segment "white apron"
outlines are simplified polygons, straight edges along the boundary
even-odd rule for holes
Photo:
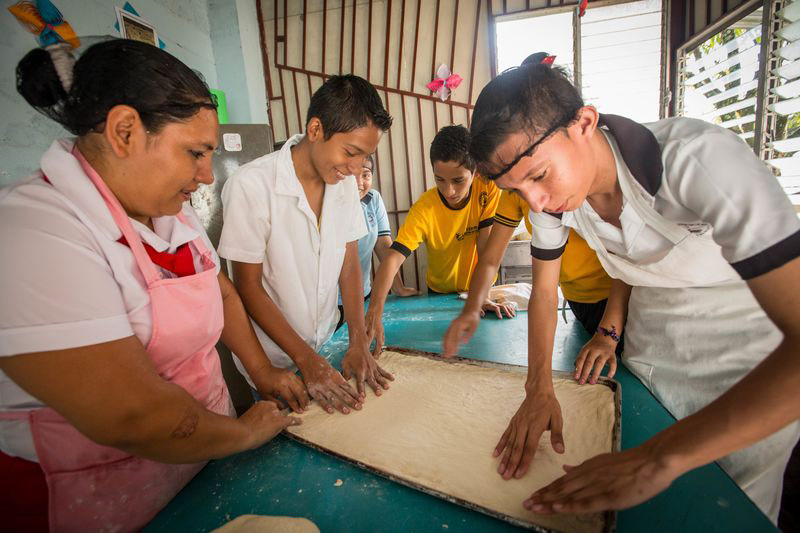
[[[699,236],[664,218],[645,199],[643,189],[617,157],[617,174],[624,198],[645,225],[673,243],[672,249],[663,257],[648,264],[636,264],[607,250],[598,236],[585,204],[574,212],[580,234],[597,253],[599,259],[608,274],[632,286],[625,332],[625,345],[622,361],[678,420],[691,415],[710,403],[734,385],[776,348],[783,336],[760,307],[749,288],[722,256],[720,247],[711,239],[711,231]],[[719,464],[775,524],[779,513],[783,474],[792,450],[800,435],[800,421],[794,423],[751,446],[720,459]]]

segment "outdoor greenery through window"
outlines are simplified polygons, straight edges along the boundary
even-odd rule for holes
[[[762,23],[762,10],[759,9],[746,16],[686,53],[684,68],[682,72],[683,100],[683,115],[708,121],[733,131],[754,148],[755,125]]]
[[[737,133],[771,168],[792,202],[800,208],[800,1],[770,0],[766,5],[761,2],[751,2],[754,8],[699,44],[683,50],[679,59],[679,79],[678,114],[708,121]]]

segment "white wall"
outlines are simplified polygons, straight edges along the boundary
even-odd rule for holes
[[[221,88],[218,67],[226,65],[218,63],[215,53],[219,51],[239,61],[240,68],[225,79],[227,85],[241,89],[228,96],[229,113],[240,123],[266,123],[266,111],[254,0],[220,0],[216,3],[231,5],[230,16],[221,21],[234,37],[226,43],[213,41],[209,20],[209,7],[215,0],[133,0],[132,4],[142,17],[154,24],[168,51],[192,68],[202,73],[211,88]],[[68,135],[60,126],[34,111],[15,90],[15,66],[25,53],[36,46],[35,37],[22,27],[7,9],[14,0],[0,0],[0,134],[0,186],[16,181],[37,168],[41,154],[56,138]],[[115,5],[124,6],[124,0],[56,0],[56,5],[79,36],[119,35],[115,28]],[[247,24],[239,31],[240,22]]]

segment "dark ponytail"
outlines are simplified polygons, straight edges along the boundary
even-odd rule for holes
[[[478,171],[485,175],[491,175],[494,171],[487,165],[496,149],[510,135],[521,132],[527,132],[532,139],[561,124],[564,128],[573,120],[584,103],[579,93],[570,80],[565,70],[542,63],[543,58],[550,57],[545,52],[530,55],[520,67],[508,69],[490,82],[481,92],[474,107],[470,131],[471,135],[470,152],[478,165]]]
[[[216,104],[206,84],[188,67],[173,56],[151,45],[131,40],[115,39],[94,44],[82,54],[74,66],[71,85],[68,91],[64,89],[49,52],[42,49],[34,49],[24,56],[16,68],[17,90],[32,107],[59,123],[72,133],[81,136],[91,131],[100,131],[110,109],[118,105],[128,105],[137,110],[146,128],[156,134],[166,123],[188,120],[202,108],[215,109]]]

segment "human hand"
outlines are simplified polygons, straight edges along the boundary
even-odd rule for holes
[[[341,374],[332,367],[327,360],[315,353],[314,356],[303,362],[298,364],[309,395],[314,399],[329,413],[333,413],[334,407],[346,415],[350,412],[350,408],[361,409],[361,399],[358,394],[348,382],[343,378]]]
[[[501,302],[497,303],[488,299],[481,306],[480,316],[483,317],[488,313],[494,313],[500,319],[502,319],[504,315],[509,318],[516,316],[516,304],[509,302]]]
[[[479,324],[480,319],[478,313],[462,310],[461,314],[452,321],[445,334],[443,340],[443,351],[442,356],[447,358],[456,356],[458,352],[460,345],[467,343],[475,333]]]
[[[552,387],[538,391],[528,393],[503,434],[494,451],[493,456],[497,457],[503,455],[497,470],[507,481],[510,477],[520,478],[524,476],[536,452],[542,432],[550,430],[551,434],[550,439],[553,450],[562,455],[565,450],[562,433],[563,421],[559,404]]]
[[[355,342],[351,344],[342,361],[343,377],[348,380],[352,377],[355,379],[357,391],[362,400],[366,397],[364,383],[366,382],[378,396],[382,394],[382,389],[389,389],[389,382],[395,378],[388,372],[382,369],[377,363],[369,351],[369,343],[364,343]]]
[[[611,337],[596,333],[581,349],[576,360],[574,376],[577,381],[581,384],[585,384],[588,378],[590,384],[596,384],[604,366],[609,365],[608,377],[613,378],[617,368],[617,364],[615,352],[618,344]]]
[[[284,429],[289,426],[301,424],[301,419],[294,417],[282,414],[277,405],[271,401],[258,401],[245,412],[238,420],[245,425],[249,432],[249,441],[247,449],[251,449],[256,448],[267,442]]]
[[[369,346],[374,338],[375,342],[375,347],[372,351],[372,354],[375,359],[379,358],[383,348],[385,341],[384,331],[382,321],[382,309],[370,306],[365,317],[365,326],[366,330],[367,346]]]
[[[682,473],[677,465],[661,458],[651,443],[646,443],[640,446],[618,453],[606,453],[590,459],[577,466],[564,466],[566,474],[533,494],[522,504],[528,509],[540,514],[569,513],[582,514],[614,509],[623,509],[631,507],[647,500],[669,487],[673,480]]]
[[[310,400],[305,386],[302,380],[293,373],[283,369],[273,367],[268,371],[264,377],[259,377],[259,381],[256,383],[259,394],[266,400],[276,400],[280,398],[285,401],[294,412],[298,413],[302,413],[307,406]]]

